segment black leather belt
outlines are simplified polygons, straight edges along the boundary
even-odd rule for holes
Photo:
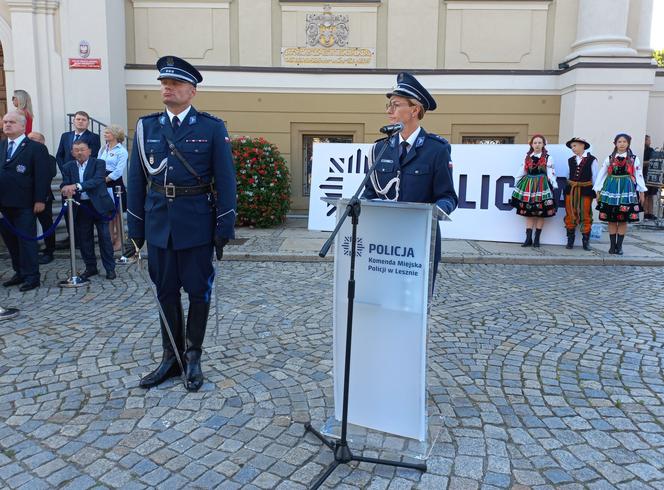
[[[186,187],[171,185],[163,186],[150,181],[150,188],[161,194],[162,194],[169,198],[173,198],[183,196],[192,196],[213,193],[213,188],[212,184],[208,184],[195,186],[186,186]]]

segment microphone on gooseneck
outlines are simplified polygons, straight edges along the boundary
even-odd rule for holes
[[[401,131],[404,129],[404,124],[400,122],[397,123],[388,125],[381,127],[379,131],[384,134],[386,134],[391,135]]]

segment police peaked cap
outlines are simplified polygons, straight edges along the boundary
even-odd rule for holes
[[[159,71],[158,80],[167,79],[172,79],[186,82],[195,86],[203,80],[203,78],[199,71],[186,61],[176,56],[169,55],[161,57],[157,62],[156,66]]]
[[[397,77],[397,85],[392,91],[386,94],[387,97],[398,96],[414,99],[424,106],[425,111],[432,111],[437,108],[437,104],[431,95],[418,81],[411,73],[405,72],[400,72]]]
[[[592,146],[585,139],[578,137],[574,137],[565,143],[568,148],[571,148],[571,143],[576,142],[583,144],[586,150]]]

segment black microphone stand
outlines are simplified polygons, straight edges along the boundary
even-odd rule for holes
[[[361,203],[359,197],[371,175],[389,144],[389,139],[401,129],[398,128],[388,134],[388,139],[381,149],[355,193],[348,203],[344,212],[332,233],[319,252],[319,257],[325,257],[345,220],[351,215],[352,222],[350,268],[348,283],[347,331],[346,333],[345,364],[343,391],[343,407],[341,425],[341,437],[333,442],[311,426],[311,422],[305,423],[305,433],[310,432],[334,452],[334,460],[312,485],[311,490],[318,489],[340,464],[347,464],[353,461],[408,468],[426,472],[427,468],[426,464],[409,463],[354,455],[348,446],[347,437],[351,352],[353,316],[353,312],[355,293],[355,261],[357,234],[357,227],[361,210]]]

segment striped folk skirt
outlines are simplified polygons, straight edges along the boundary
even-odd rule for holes
[[[509,203],[515,208],[518,215],[529,217],[540,217],[544,218],[554,216],[557,210],[557,206],[554,199],[553,191],[546,175],[542,174],[533,175],[527,174],[522,177],[517,183]]]

